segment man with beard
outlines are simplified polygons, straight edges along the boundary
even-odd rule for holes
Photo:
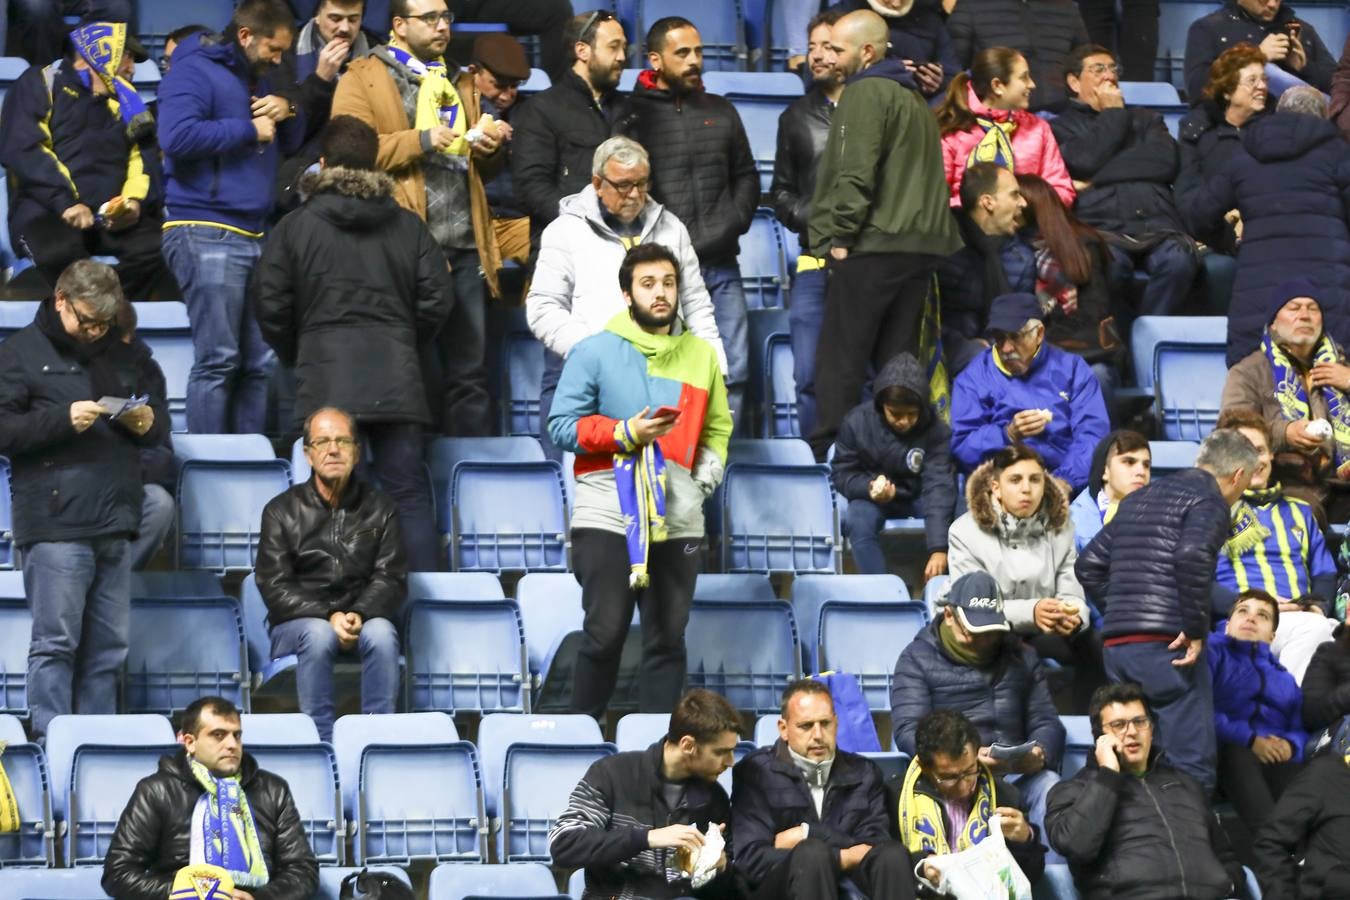
[[[748,367],[747,307],[737,260],[740,236],[749,229],[759,198],[760,184],[745,129],[734,106],[724,98],[705,92],[702,77],[702,42],[697,28],[685,18],[665,17],[651,26],[646,37],[649,70],[642,72],[633,93],[619,114],[614,132],[637,140],[651,154],[652,192],[690,231],[704,281],[713,300],[718,330],[727,358],[727,388],[733,416],[740,417]]]
[[[808,29],[807,60],[813,87],[780,115],[773,178],[770,191],[776,218],[797,235],[803,247],[807,242],[807,230],[818,165],[824,150],[833,112],[843,92],[843,79],[837,69],[831,29],[843,14],[829,9],[813,18]],[[803,252],[798,258],[793,278],[789,316],[800,432],[809,433],[815,424],[814,365],[825,301],[825,260]]]
[[[248,283],[260,254],[265,221],[273,206],[273,191],[279,156],[295,149],[302,135],[292,104],[272,92],[266,73],[290,46],[295,26],[289,8],[280,0],[243,0],[224,34],[191,34],[175,49],[173,66],[159,88],[160,133],[167,177],[163,251],[165,259],[181,288],[192,326],[194,361],[187,387],[187,429],[194,433],[261,433],[265,424],[268,378],[276,358],[263,340],[246,300]]]
[[[397,699],[399,640],[395,623],[404,601],[407,566],[397,506],[389,496],[353,475],[361,451],[352,415],[332,406],[313,411],[304,425],[304,448],[313,476],[270,500],[263,511],[256,565],[256,583],[267,607],[273,657],[297,654],[296,687],[301,711],[313,718],[321,739],[331,742],[335,711],[333,667],[339,653],[357,650],[362,660],[362,713],[394,713]]]
[[[617,276],[628,309],[613,316],[602,331],[579,342],[568,354],[547,421],[554,444],[576,454],[576,489],[571,526],[574,568],[582,588],[584,635],[576,665],[572,710],[600,718],[609,703],[635,604],[640,608],[643,646],[639,693],[641,712],[668,712],[674,707],[684,685],[686,662],[684,635],[697,574],[702,568],[703,502],[722,479],[732,422],[717,353],[709,342],[678,327],[680,264],[672,250],[655,242],[638,244],[627,252]]]

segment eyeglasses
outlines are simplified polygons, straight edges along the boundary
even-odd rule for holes
[[[354,438],[344,436],[333,438],[321,438],[315,439],[309,442],[309,446],[314,449],[321,451],[325,451],[331,446],[335,446],[340,450],[345,452],[351,450],[355,447],[357,442]]]
[[[590,43],[588,36],[594,26],[601,22],[612,20],[616,18],[612,12],[605,10],[594,10],[587,18],[577,34],[576,42],[585,43]]]
[[[952,787],[960,783],[974,779],[979,776],[979,768],[978,765],[963,773],[956,775],[944,777],[933,777],[932,779],[935,785],[943,788]]]
[[[1100,63],[1088,65],[1085,70],[1094,75],[1101,75],[1108,72],[1114,75],[1118,75],[1121,67],[1115,63],[1106,64]]]
[[[450,26],[454,21],[454,14],[449,11],[434,11],[420,14],[398,17],[406,19],[416,19],[420,21],[428,27],[435,28],[441,21]]]
[[[600,178],[620,195],[625,197],[631,194],[635,190],[642,193],[646,193],[649,189],[650,183],[650,179],[642,179],[631,182],[615,182],[602,175]]]
[[[79,327],[87,331],[104,330],[110,328],[115,321],[115,317],[102,318],[83,314],[73,302],[68,301],[64,304],[76,320]]]
[[[1130,719],[1115,720],[1104,724],[1104,728],[1113,734],[1120,735],[1126,733],[1131,726],[1137,733],[1143,733],[1151,729],[1152,723],[1150,718],[1146,716],[1141,716]]]
[[[1239,85],[1250,89],[1255,87],[1267,85],[1268,81],[1267,76],[1263,75],[1248,76],[1239,80]]]

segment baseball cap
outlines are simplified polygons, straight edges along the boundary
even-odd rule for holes
[[[992,301],[986,331],[993,332],[1017,333],[1021,331],[1030,319],[1043,320],[1044,315],[1039,301],[1035,295],[1030,293],[1009,293],[998,296]]]
[[[951,584],[944,604],[953,608],[964,629],[973,634],[1011,631],[1005,616],[1002,592],[994,578],[986,572],[976,571],[962,576]]]

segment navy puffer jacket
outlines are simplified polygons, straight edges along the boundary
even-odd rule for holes
[[[1230,367],[1257,348],[1266,322],[1266,311],[1272,291],[1283,282],[1296,276],[1310,279],[1321,288],[1319,299],[1328,332],[1342,346],[1350,342],[1350,147],[1332,123],[1311,116],[1279,112],[1255,122],[1243,130],[1242,145],[1224,171],[1209,180],[1204,188],[1190,196],[1184,211],[1193,234],[1218,224],[1229,209],[1239,209],[1244,225],[1243,239],[1238,251],[1238,267],[1229,314],[1227,363]]]
[[[1153,482],[1122,500],[1114,518],[1093,539],[1078,558],[1074,571],[1086,592],[1104,605],[1103,637],[1143,634],[1176,635],[1183,632],[1191,639],[1206,637],[1209,631],[1210,591],[1218,553],[1229,532],[1230,511],[1212,475],[1201,469],[1188,469]]]

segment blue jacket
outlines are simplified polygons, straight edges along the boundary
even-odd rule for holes
[[[1208,636],[1205,657],[1212,673],[1216,734],[1219,742],[1247,746],[1258,736],[1277,736],[1289,741],[1293,748],[1292,762],[1302,762],[1307,737],[1302,721],[1302,694],[1293,676],[1276,659],[1269,644],[1258,641],[1241,641],[1219,631]]]
[[[1090,488],[1085,488],[1075,497],[1070,506],[1070,513],[1075,535],[1075,550],[1080,554],[1090,541],[1103,528],[1102,515],[1096,499],[1092,494]]]
[[[1230,510],[1212,475],[1194,467],[1154,481],[1124,498],[1112,519],[1089,543],[1075,564],[1075,573],[1084,589],[1103,610],[1103,637],[1148,634],[1175,636],[1183,631],[1190,639],[1207,637],[1210,629],[1210,596],[1216,558],[1230,530]]]
[[[1009,443],[1005,429],[1017,412],[1030,409],[1049,409],[1054,416],[1043,433],[1024,442],[1041,454],[1052,473],[1070,484],[1072,494],[1087,486],[1090,462],[1096,445],[1109,431],[1108,418],[1098,381],[1083,359],[1045,342],[1025,376],[1015,378],[1005,373],[995,359],[993,348],[979,356],[955,379],[952,395],[953,452],[962,471],[969,474],[980,462]]]
[[[276,92],[265,76],[255,80],[240,48],[216,33],[191,35],[175,49],[174,64],[159,86],[160,143],[166,158],[166,222],[217,223],[249,233],[262,233],[266,217],[273,207],[274,183],[280,154],[295,152],[303,136],[302,120],[296,116],[278,125],[276,141],[259,144],[251,112],[251,97],[261,97]]]
[[[1350,148],[1334,124],[1308,115],[1276,112],[1244,127],[1240,147],[1224,170],[1209,180],[1203,189],[1190,194],[1183,212],[1194,234],[1218,224],[1229,209],[1240,211],[1245,231],[1237,253],[1238,265],[1229,312],[1227,363],[1230,367],[1258,348],[1272,292],[1284,281],[1297,277],[1309,278],[1321,288],[1318,298],[1328,334],[1344,347],[1350,339],[1350,199]]]

